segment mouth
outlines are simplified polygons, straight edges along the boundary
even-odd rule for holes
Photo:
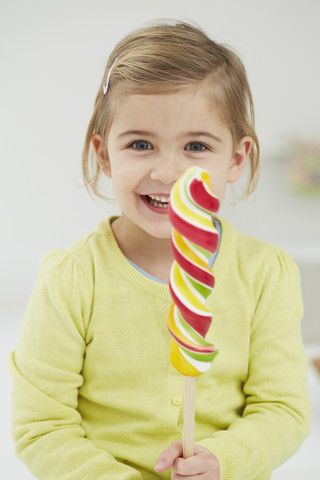
[[[153,194],[149,194],[147,195],[143,195],[141,196],[145,204],[154,211],[157,211],[162,213],[166,213],[168,209],[170,195],[159,194],[151,195]]]

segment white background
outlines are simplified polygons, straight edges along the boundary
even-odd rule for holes
[[[106,61],[115,44],[128,32],[155,18],[172,18],[195,21],[214,39],[233,46],[245,63],[255,102],[258,135],[261,143],[261,178],[257,193],[252,198],[234,207],[223,207],[223,215],[234,222],[240,230],[282,246],[302,265],[320,265],[320,201],[297,197],[286,186],[283,149],[289,139],[299,138],[319,141],[320,81],[320,0],[162,0],[156,3],[149,0],[124,1],[78,0],[0,0],[0,139],[1,163],[0,178],[1,250],[0,291],[1,313],[1,326],[6,327],[9,318],[18,329],[21,318],[11,313],[23,311],[36,278],[41,257],[52,248],[66,246],[93,228],[98,221],[110,213],[112,207],[92,201],[82,184],[81,169],[81,155],[85,133]],[[29,477],[16,475],[13,468],[10,479]],[[15,333],[9,335],[9,341],[15,342]]]
[[[297,257],[303,254],[320,257],[320,202],[291,196],[283,181],[283,163],[278,157],[287,139],[295,137],[319,140],[320,129],[320,64],[319,57],[320,35],[320,0],[223,0],[163,0],[157,3],[145,0],[90,1],[68,0],[47,1],[35,0],[1,0],[0,5],[0,39],[1,61],[0,90],[1,120],[0,129],[1,169],[0,174],[1,250],[0,297],[2,306],[26,302],[37,274],[40,259],[49,249],[66,246],[87,232],[102,218],[109,214],[110,207],[93,201],[82,186],[81,155],[85,133],[92,111],[94,100],[108,56],[117,42],[127,33],[148,20],[167,17],[196,21],[216,40],[233,46],[245,63],[255,99],[258,132],[262,146],[260,184],[256,194],[246,202],[225,210],[224,215],[234,221],[241,230],[280,245]]]

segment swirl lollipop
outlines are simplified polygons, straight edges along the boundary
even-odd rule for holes
[[[167,320],[168,328],[172,337],[170,351],[170,359],[172,364],[185,378],[184,433],[184,458],[193,455],[194,420],[194,405],[195,377],[207,371],[218,352],[215,346],[205,341],[205,336],[210,326],[212,319],[210,312],[206,308],[206,299],[214,287],[214,276],[208,264],[211,255],[216,251],[218,244],[218,233],[213,222],[212,215],[218,211],[219,201],[210,188],[210,176],[206,171],[198,167],[190,167],[176,183],[171,191],[169,207],[169,217],[173,227],[171,241],[175,260],[171,268],[169,286],[173,301],[169,311]]]

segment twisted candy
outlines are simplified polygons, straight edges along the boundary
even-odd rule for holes
[[[214,276],[208,264],[208,260],[218,247],[218,234],[212,219],[212,214],[218,211],[219,201],[210,188],[210,176],[206,171],[198,167],[190,167],[176,183],[171,192],[169,206],[169,217],[173,227],[171,240],[175,260],[171,269],[169,284],[170,291],[174,302],[170,308],[167,321],[169,330],[172,337],[170,351],[170,359],[173,366],[182,374],[186,376],[198,376],[209,369],[212,361],[218,352],[216,347],[205,341],[205,336],[210,326],[212,318],[205,305],[205,300],[212,291],[214,284]]]

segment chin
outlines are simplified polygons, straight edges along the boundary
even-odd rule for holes
[[[166,229],[161,228],[157,229],[153,229],[147,230],[147,233],[151,236],[158,239],[168,240],[169,241],[171,237],[171,226],[168,230],[168,228]]]

